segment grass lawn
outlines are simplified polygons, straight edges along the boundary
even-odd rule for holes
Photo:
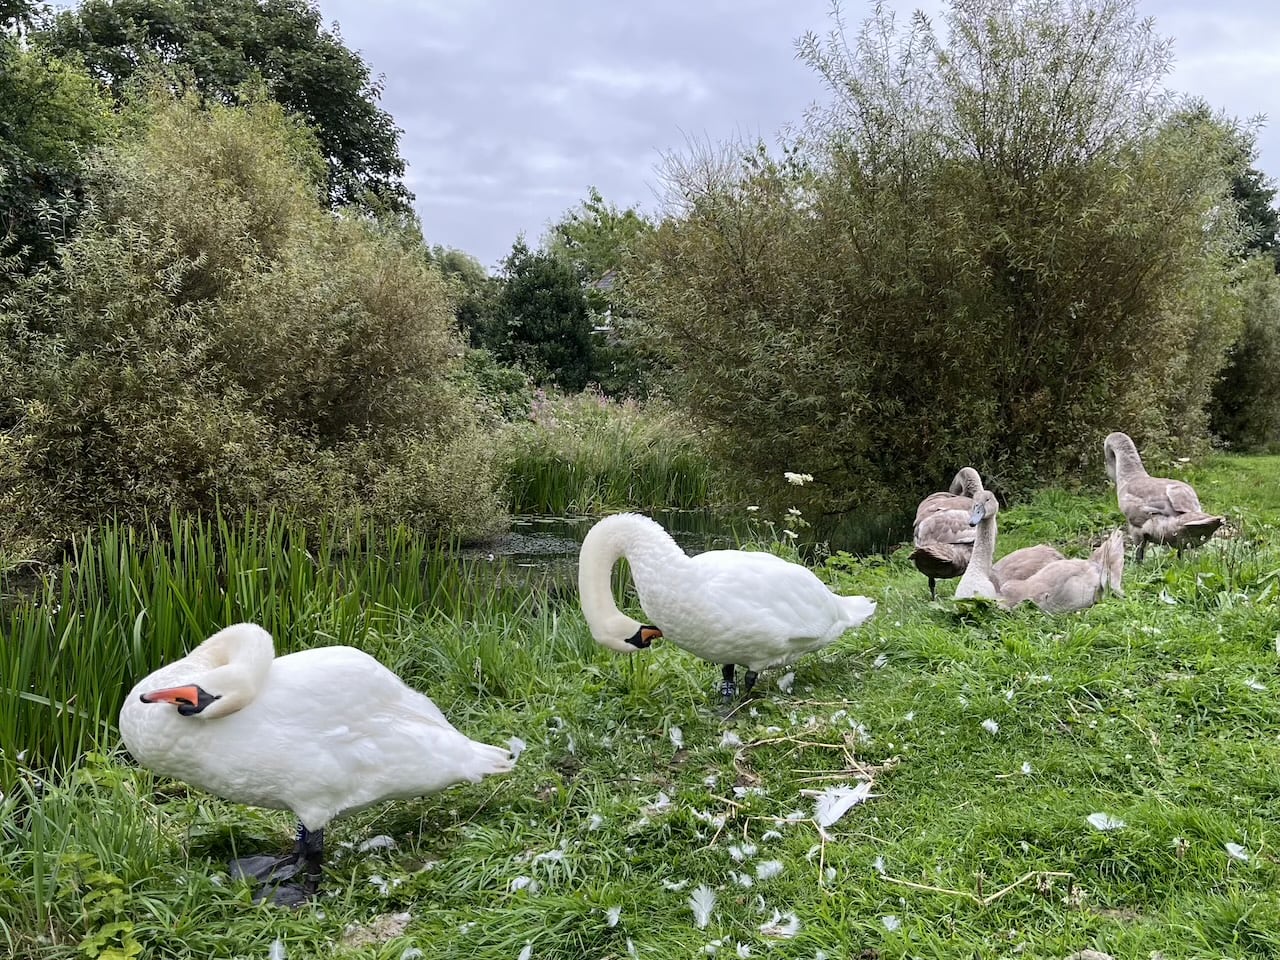
[[[660,641],[651,651],[620,658],[593,645],[571,591],[534,596],[518,606],[384,617],[361,644],[433,698],[465,734],[494,743],[515,735],[527,743],[514,774],[417,801],[391,803],[332,825],[326,895],[297,913],[249,905],[249,890],[226,880],[227,857],[291,843],[290,816],[235,806],[135,769],[111,737],[54,783],[23,769],[0,805],[0,949],[19,957],[455,958],[904,957],[1061,958],[1088,948],[1131,959],[1280,956],[1280,458],[1218,457],[1180,474],[1196,484],[1207,509],[1231,514],[1231,534],[1179,559],[1159,549],[1125,570],[1125,598],[1110,597],[1084,614],[1052,618],[1028,606],[1013,613],[958,614],[949,598],[929,603],[926,583],[899,551],[887,559],[832,558],[822,572],[840,591],[873,596],[881,606],[868,626],[796,664],[789,693],[778,688],[784,669],[762,674],[763,695],[724,720],[715,695],[719,671]],[[1112,493],[1079,496],[1050,491],[1001,511],[998,553],[1046,539],[1080,556],[1120,520]],[[872,777],[872,796],[821,834],[814,821],[815,791]],[[689,898],[703,885],[716,895],[705,927],[697,926]]]

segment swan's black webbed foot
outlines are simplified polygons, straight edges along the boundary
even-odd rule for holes
[[[757,680],[758,675],[756,671],[748,670],[744,677],[744,699],[750,694]]]
[[[313,898],[317,891],[322,871],[324,840],[323,830],[309,831],[300,823],[294,849],[290,854],[278,857],[258,856],[237,859],[229,865],[232,879],[246,878],[257,882],[253,903],[268,901],[277,906],[297,907]]]
[[[725,664],[722,669],[722,673],[723,681],[721,687],[721,695],[724,703],[728,704],[738,695],[738,689],[735,679],[735,673],[736,669],[734,664]]]

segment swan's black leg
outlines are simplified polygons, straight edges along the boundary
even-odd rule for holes
[[[1143,559],[1145,550],[1145,538],[1139,540],[1136,552],[1135,561],[1140,563]]]
[[[756,671],[748,670],[745,675],[744,680],[744,697],[750,693],[757,680],[758,675]]]
[[[738,690],[735,680],[735,675],[736,669],[734,664],[730,663],[723,665],[722,670],[723,682],[721,688],[721,693],[723,700],[727,703],[736,697]]]
[[[324,829],[309,831],[300,822],[293,854],[280,860],[283,866],[262,876],[255,876],[262,884],[253,897],[254,903],[269,899],[274,905],[293,907],[299,906],[311,899],[316,894],[321,876],[324,847]]]
[[[928,578],[931,600],[936,600],[936,580],[932,577]]]

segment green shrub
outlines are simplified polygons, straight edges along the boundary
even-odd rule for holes
[[[1256,449],[1280,441],[1280,282],[1272,256],[1259,256],[1249,263],[1240,288],[1244,317],[1244,331],[1229,353],[1226,367],[1214,389],[1211,409],[1213,430],[1223,440],[1236,449]]]
[[[651,344],[671,366],[669,394],[718,431],[721,448],[747,477],[778,492],[783,468],[815,475],[804,494],[837,512],[859,503],[911,503],[970,463],[1001,488],[1023,488],[1048,477],[1098,476],[1102,438],[1124,428],[1145,445],[1204,442],[1208,391],[1239,326],[1238,303],[1230,290],[1238,234],[1222,161],[1231,144],[1225,127],[1207,118],[1173,113],[1153,94],[1167,65],[1167,43],[1152,35],[1129,0],[1084,3],[976,0],[950,4],[946,45],[921,18],[904,34],[881,9],[854,40],[837,31],[828,46],[810,36],[800,53],[825,79],[832,97],[781,155],[735,148],[670,160],[670,216],[650,239],[633,283]]]
[[[510,424],[502,433],[501,444],[508,508],[514,512],[591,511],[608,508],[700,508],[724,501],[728,492],[725,478],[718,474],[704,445],[704,439],[683,415],[655,400],[643,406],[634,401],[613,401],[591,388],[578,395],[559,396],[537,391],[530,419]]]
[[[423,529],[467,535],[489,531],[498,517],[489,446],[467,395],[456,386],[458,355],[446,285],[413,239],[359,218],[332,214],[319,204],[320,164],[309,135],[272,103],[201,110],[190,102],[160,102],[136,141],[99,157],[89,167],[89,206],[79,232],[58,249],[57,265],[16,280],[0,309],[0,523],[0,539],[12,557],[66,537],[107,512],[129,521],[171,506],[199,512],[265,503],[309,516],[352,510],[410,522]]]

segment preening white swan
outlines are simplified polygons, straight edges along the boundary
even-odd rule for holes
[[[275,657],[271,635],[255,624],[243,623],[227,627],[205,640],[185,658],[163,666],[133,687],[121,710],[119,727],[127,749],[141,765],[237,803],[294,811],[301,824],[295,852],[283,858],[254,857],[240,862],[240,872],[262,880],[286,880],[301,873],[304,884],[279,888],[276,902],[295,903],[312,894],[319,879],[324,827],[333,818],[388,799],[416,797],[513,769],[509,751],[470,740],[451,725],[430,699],[410,688],[374,658],[349,646],[329,646]]]
[[[930,494],[918,506],[913,529],[914,549],[909,558],[928,579],[931,599],[936,599],[936,580],[961,576],[967,568],[975,537],[974,531],[968,521],[974,500],[983,489],[980,475],[972,467],[963,467],[955,476],[948,491]]]
[[[703,659],[723,665],[722,695],[728,700],[736,695],[735,665],[745,666],[744,688],[749,692],[761,669],[791,661],[802,654],[826,646],[850,628],[857,626],[873,615],[877,604],[865,597],[835,595],[810,569],[764,552],[717,550],[689,557],[657,522],[637,514],[617,514],[600,520],[589,531],[581,547],[579,571],[580,603],[594,639],[602,645],[619,652],[635,652],[660,636]],[[645,625],[620,612],[613,599],[611,572],[619,557],[627,558],[643,610],[653,625]]]
[[[1147,542],[1175,547],[1180,556],[1184,549],[1201,545],[1225,522],[1225,517],[1205,514],[1195,490],[1186,482],[1149,476],[1132,439],[1124,433],[1113,432],[1103,441],[1107,475],[1116,483],[1118,506],[1127,519],[1129,532],[1136,544],[1136,559],[1141,562]]]

